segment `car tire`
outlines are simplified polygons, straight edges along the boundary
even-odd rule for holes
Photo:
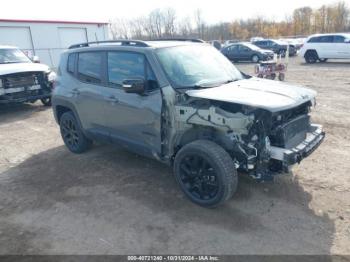
[[[310,50],[306,52],[304,57],[306,62],[311,64],[316,63],[319,58],[318,59],[318,55],[316,51],[314,50]]]
[[[91,147],[92,143],[92,141],[87,138],[83,133],[80,126],[73,113],[73,112],[70,111],[63,114],[60,119],[60,130],[62,138],[65,144],[70,151],[74,153],[78,154],[82,153],[86,151]]]
[[[213,142],[206,140],[197,140],[186,145],[177,152],[174,162],[174,175],[182,190],[189,199],[196,204],[204,207],[211,208],[216,207],[231,198],[237,188],[238,181],[238,177],[236,169],[232,159],[228,153],[220,146]]]
[[[283,73],[279,73],[278,77],[279,81],[284,81],[285,79],[285,74]]]
[[[327,61],[328,59],[327,58],[323,58],[318,60],[322,63],[328,62]]]
[[[259,56],[257,55],[252,55],[251,60],[253,63],[258,63],[260,60]]]
[[[52,105],[51,101],[51,97],[46,98],[40,99],[40,100],[44,106],[51,106]]]
[[[278,55],[282,55],[280,56],[284,57],[286,56],[286,50],[282,49],[281,48],[278,52]]]

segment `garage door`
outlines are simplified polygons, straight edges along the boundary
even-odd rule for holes
[[[58,28],[59,36],[60,40],[60,44],[61,48],[68,48],[69,46],[74,44],[87,42],[87,35],[86,28]]]
[[[31,33],[29,27],[16,27],[0,26],[0,45],[9,45],[16,46],[23,50],[33,50],[33,47],[31,39]]]

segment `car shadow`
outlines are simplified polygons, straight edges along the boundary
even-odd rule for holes
[[[147,253],[207,253],[230,254],[235,253],[254,254],[330,254],[335,229],[334,222],[326,215],[316,214],[309,206],[312,197],[299,182],[296,176],[281,176],[273,183],[257,183],[241,178],[238,189],[233,199],[217,209],[206,209],[193,204],[183,195],[172,175],[171,168],[154,161],[111,146],[96,146],[86,154],[76,155],[69,152],[63,145],[33,156],[16,166],[0,174],[1,219],[0,228],[0,253],[29,254],[50,253],[50,249],[62,253],[88,252],[89,234],[99,236],[104,227],[111,226],[110,230],[103,231],[106,239],[112,239],[109,252],[120,253],[133,253],[137,251]],[[108,252],[95,244],[91,253]],[[119,241],[112,242],[114,238],[126,240],[125,246]],[[57,247],[58,243],[62,245],[61,249]]]
[[[25,119],[38,112],[43,111],[50,110],[51,108],[52,107],[47,107],[38,102],[33,104],[29,103],[25,103],[5,104],[0,104],[0,124],[13,122],[14,121],[18,121],[24,119]]]

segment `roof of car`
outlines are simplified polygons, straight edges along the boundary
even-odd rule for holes
[[[314,34],[309,36],[309,38],[313,37],[326,36],[331,36],[336,35],[350,37],[350,33],[327,33],[323,34]]]
[[[179,46],[201,44],[205,43],[204,41],[196,39],[166,40],[162,39],[160,40],[151,40],[147,41],[135,40],[113,40],[107,41],[93,42],[77,44],[70,46],[69,49],[74,49],[79,48],[85,49],[90,47],[95,49],[100,48],[105,49],[111,47],[123,47],[146,48],[159,48]]]

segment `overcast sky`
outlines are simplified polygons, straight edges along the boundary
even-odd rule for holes
[[[231,21],[237,18],[246,18],[260,15],[278,20],[283,19],[287,14],[291,14],[294,9],[303,6],[319,7],[324,4],[334,3],[336,0],[237,0],[142,0],[57,0],[53,1],[41,0],[2,0],[1,5],[0,18],[23,19],[38,19],[61,20],[86,21],[97,21],[106,22],[113,18],[128,17],[135,17],[148,14],[152,9],[171,7],[175,9],[178,18],[189,16],[193,17],[194,10],[201,9],[204,19],[209,23],[214,23],[224,21]]]

